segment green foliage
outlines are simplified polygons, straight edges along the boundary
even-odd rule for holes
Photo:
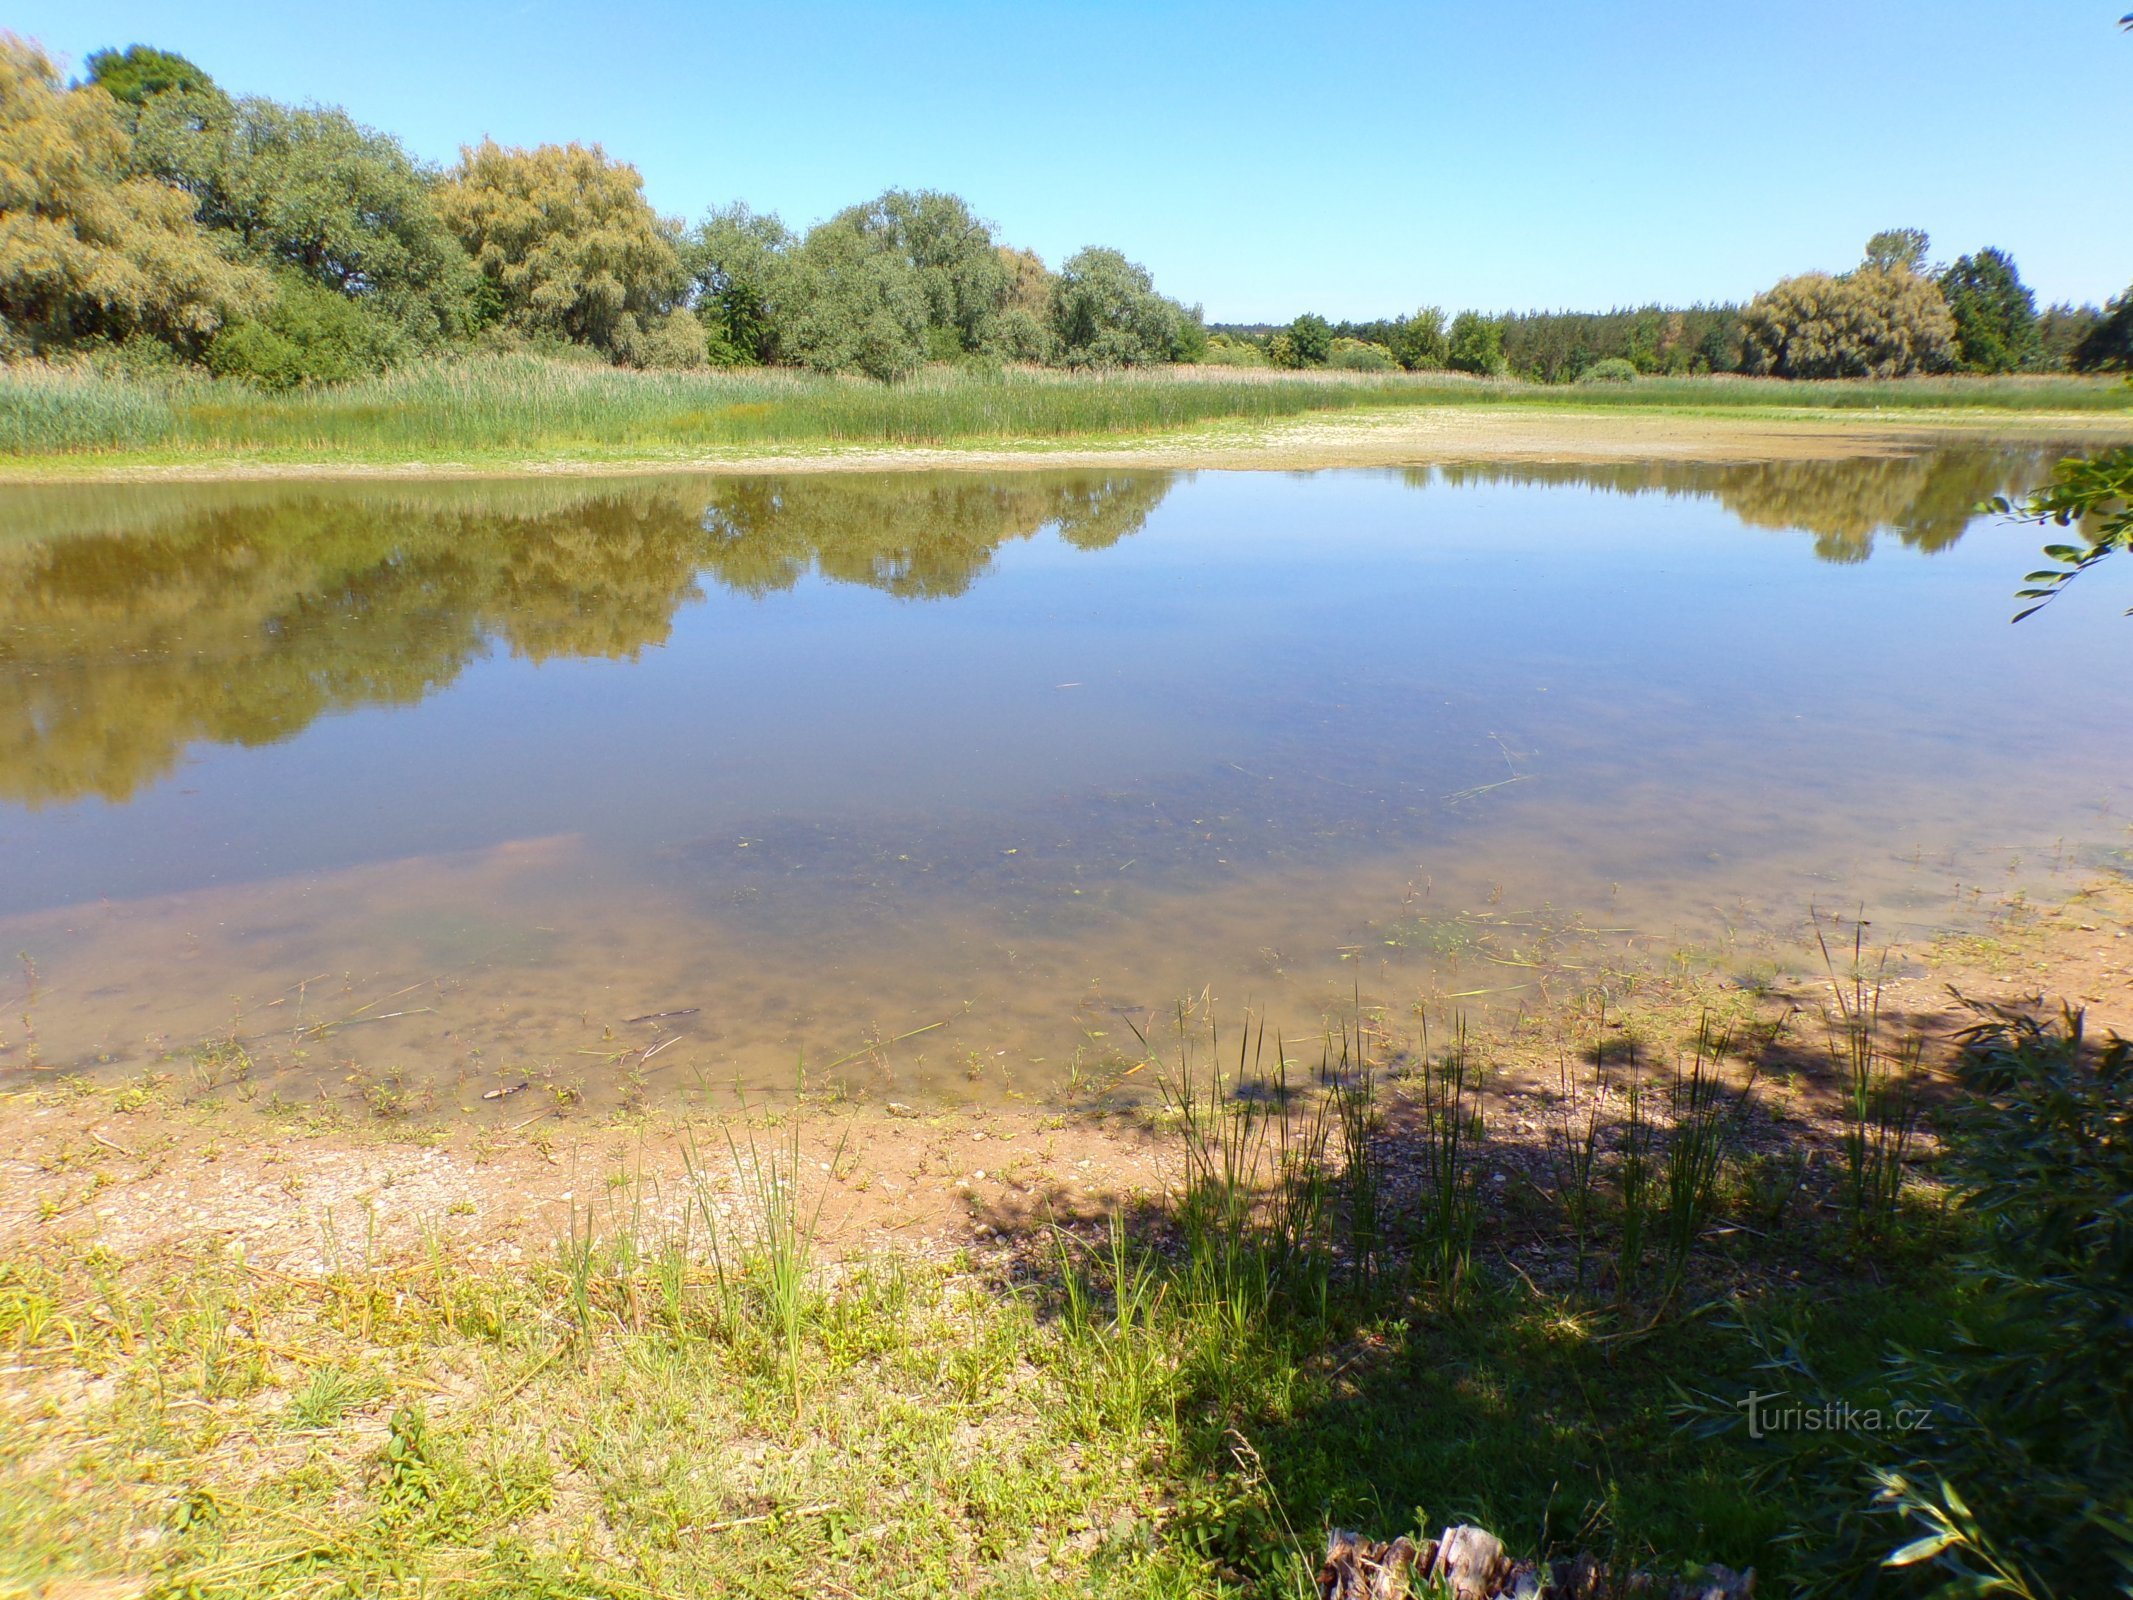
[[[1200,360],[1209,365],[1264,368],[1271,364],[1266,350],[1254,342],[1217,332],[1209,336]]]
[[[2116,371],[2133,372],[2133,286],[2124,293],[2110,301],[2099,318],[2085,331],[2069,353],[2068,366],[2076,372]]]
[[[1454,370],[1485,376],[1501,373],[1506,367],[1503,344],[1504,329],[1502,322],[1472,311],[1463,311],[1452,320],[1447,341],[1446,364]]]
[[[1347,338],[1337,338],[1332,341],[1326,364],[1334,369],[1367,372],[1390,372],[1399,370],[1399,365],[1388,348],[1379,344]]]
[[[1089,247],[1064,262],[1052,291],[1051,322],[1062,363],[1075,367],[1129,367],[1170,361],[1179,342],[1183,309],[1156,293],[1150,273],[1111,248]]]
[[[504,325],[527,337],[579,343],[624,360],[637,334],[679,304],[689,282],[679,251],[680,227],[656,215],[642,194],[642,179],[634,167],[610,160],[598,146],[567,145],[511,150],[488,140],[464,149],[458,168],[435,192],[438,211],[470,256]]]
[[[1930,1459],[1885,1472],[1892,1502],[1924,1528],[1925,1539],[1888,1558],[1890,1566],[1929,1561],[1960,1585],[1982,1566],[2014,1575],[2036,1596],[2104,1593],[2133,1581],[2133,1349],[2133,1046],[2114,1036],[2095,1044],[2085,1038],[2080,1012],[2045,1021],[2023,1011],[1987,1006],[1965,1037],[1962,1098],[1951,1118],[1963,1213],[1977,1225],[1976,1241],[1955,1265],[1978,1292],[1968,1335],[1913,1357],[1909,1379],[1932,1403],[1939,1428]],[[1925,1513],[1933,1498],[1909,1492],[1911,1483],[1933,1477],[1944,1485],[1937,1516]]]
[[[711,359],[711,351],[704,323],[689,309],[684,307],[640,325],[618,350],[627,364],[650,370],[684,370],[706,366]]]
[[[197,93],[217,93],[212,77],[182,55],[135,43],[122,52],[110,48],[90,53],[84,61],[89,81],[120,102],[138,108],[152,96],[174,90]]]
[[[915,278],[925,311],[925,328],[948,335],[942,347],[951,356],[958,351],[976,351],[987,346],[993,322],[1005,304],[1015,270],[1002,258],[989,225],[976,218],[961,197],[938,192],[890,190],[875,200],[840,213],[840,219],[905,266]]]
[[[2086,542],[2079,545],[2056,543],[2046,546],[2042,554],[2054,565],[2029,573],[2016,597],[2026,603],[2013,620],[2020,621],[2040,610],[2076,577],[2110,555],[2133,547],[2133,449],[2118,449],[2087,457],[2068,457],[2059,462],[2049,483],[2018,504],[2000,496],[1989,502],[1991,508],[2023,520],[2080,530]]]
[[[159,94],[144,106],[137,124],[135,162],[145,171],[194,195],[200,223],[224,237],[235,254],[263,265],[296,271],[328,290],[365,302],[399,323],[413,342],[429,347],[467,332],[475,281],[466,256],[433,205],[433,180],[392,136],[361,126],[338,108],[292,108],[259,97],[232,102],[213,91]]]
[[[688,269],[698,289],[695,309],[705,332],[714,365],[765,364],[778,356],[778,332],[774,300],[776,279],[784,256],[795,240],[776,215],[759,214],[738,203],[708,215],[687,244]]]
[[[866,226],[864,217],[848,212],[818,226],[784,260],[777,282],[781,349],[787,357],[823,373],[855,371],[884,382],[908,376],[928,358],[929,305],[925,281],[888,232]]]
[[[2102,319],[2103,314],[2096,306],[2059,303],[2048,307],[2038,316],[2039,366],[2052,371],[2071,370],[2073,352]]]
[[[1954,320],[1961,370],[2002,374],[2039,365],[2042,354],[2034,295],[2022,282],[2011,255],[1989,247],[1972,256],[1960,256],[1937,280]]]
[[[1867,242],[1863,255],[1863,266],[1882,272],[1899,271],[1918,274],[1923,273],[1930,244],[1929,235],[1923,230],[1912,228],[1895,228],[1877,232]]]
[[[1181,307],[1167,360],[1179,364],[1198,364],[1205,359],[1211,337],[1200,306]]]
[[[1306,312],[1294,319],[1285,330],[1295,355],[1295,365],[1314,366],[1326,364],[1332,352],[1334,330],[1325,318]]]
[[[1633,382],[1637,376],[1637,369],[1629,360],[1619,357],[1609,357],[1596,362],[1578,375],[1577,382],[1584,384],[1617,384]]]
[[[1517,376],[1550,383],[1573,381],[1600,360],[1623,360],[1638,374],[1673,375],[1736,371],[1740,363],[1740,313],[1737,307],[1700,305],[1684,308],[1650,306],[1599,313],[1543,312],[1509,315],[1502,320],[1505,368]]]
[[[402,327],[377,309],[324,288],[298,274],[285,272],[278,280],[274,300],[256,317],[242,318],[224,326],[207,349],[207,364],[217,376],[246,379],[272,391],[316,383],[339,383],[380,372],[407,353],[408,343]]]
[[[1448,355],[1445,314],[1437,307],[1422,307],[1411,315],[1395,319],[1379,341],[1386,346],[1400,366],[1410,371],[1439,369],[1446,366]],[[1367,339],[1369,334],[1357,334]]]
[[[0,357],[61,352],[86,342],[149,335],[190,353],[205,343],[225,320],[264,301],[270,289],[264,276],[228,261],[193,225],[189,196],[134,170],[132,144],[117,102],[99,88],[64,90],[49,60],[34,47],[0,33]]]

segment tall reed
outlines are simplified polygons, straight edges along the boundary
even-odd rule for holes
[[[1629,1048],[1628,1081],[1623,1096],[1624,1111],[1615,1165],[1615,1182],[1620,1214],[1616,1269],[1617,1300],[1627,1306],[1635,1297],[1641,1282],[1645,1245],[1652,1219],[1654,1128],[1646,1102],[1646,1092],[1634,1043]]]
[[[1556,1198],[1573,1239],[1575,1292],[1584,1293],[1594,1221],[1602,1130],[1605,1124],[1610,1088],[1606,1073],[1605,1014],[1601,1012],[1600,1033],[1595,1042],[1592,1077],[1580,1109],[1580,1089],[1567,1058],[1559,1064],[1559,1093],[1551,1136],[1556,1168]]]
[[[1669,1115],[1661,1161],[1663,1274],[1658,1301],[1662,1309],[1673,1302],[1685,1281],[1693,1253],[1707,1226],[1748,1105],[1756,1070],[1751,1063],[1748,1079],[1738,1090],[1728,1090],[1720,1070],[1732,1043],[1730,1030],[1715,1030],[1708,1012],[1700,1019],[1692,1063],[1685,1072],[1677,1058],[1671,1084]]]
[[[1881,968],[1869,979],[1864,954],[1865,921],[1856,922],[1850,964],[1841,975],[1819,926],[1816,934],[1831,985],[1835,1013],[1827,1015],[1829,1052],[1842,1077],[1846,1205],[1855,1237],[1862,1243],[1887,1236],[1900,1205],[1907,1174],[1907,1162],[1920,1119],[1923,1039],[1913,1033],[1890,1045],[1883,1025]]]
[[[1434,1062],[1425,1055],[1421,1071],[1423,1180],[1425,1209],[1420,1254],[1428,1273],[1450,1306],[1459,1303],[1469,1273],[1479,1216],[1479,1180],[1475,1150],[1486,1134],[1479,1075],[1470,1061],[1464,1020],[1456,1026],[1453,1047]]]

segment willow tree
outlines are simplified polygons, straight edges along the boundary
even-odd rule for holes
[[[1883,378],[1949,371],[1957,364],[1956,322],[1938,285],[1904,267],[1868,264],[1847,275],[1810,273],[1786,279],[1758,296],[1742,315],[1743,369],[1751,373],[1798,379]]]
[[[475,265],[494,313],[503,324],[525,335],[584,344],[625,360],[679,305],[689,281],[679,249],[680,225],[660,217],[646,200],[637,168],[608,158],[598,145],[545,145],[530,149],[507,148],[486,140],[464,149],[458,167],[436,192],[437,207]]]
[[[928,356],[929,302],[925,279],[889,232],[866,226],[863,217],[849,211],[816,226],[783,261],[778,296],[781,350],[788,358],[822,372],[858,372],[885,382],[915,372]]]
[[[1156,293],[1150,273],[1115,250],[1091,246],[1065,261],[1052,286],[1052,328],[1061,361],[1070,366],[1093,367],[1131,366],[1171,361],[1187,320],[1184,308]]]
[[[434,178],[390,135],[361,125],[337,107],[289,107],[261,97],[232,101],[217,91],[178,88],[147,96],[138,113],[135,166],[194,195],[201,224],[227,234],[234,252],[260,264],[292,272],[385,316],[418,344],[432,344],[466,332],[475,280],[466,255],[433,204]]]
[[[44,353],[85,340],[151,336],[191,352],[201,348],[226,319],[264,302],[270,292],[265,276],[225,259],[195,226],[191,197],[165,183],[131,173],[130,143],[118,104],[101,88],[64,89],[51,62],[36,45],[0,34],[0,353]]]

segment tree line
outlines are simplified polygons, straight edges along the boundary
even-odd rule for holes
[[[689,225],[654,210],[635,168],[592,145],[468,145],[450,168],[430,167],[342,110],[231,96],[184,56],[140,45],[90,55],[82,79],[68,85],[37,45],[0,34],[0,359],[90,357],[129,369],[191,365],[272,387],[345,380],[424,354],[467,348],[550,350],[649,369],[774,364],[893,381],[929,363],[966,361],[1099,368],[1197,362],[1378,371],[1444,369],[1557,382],[1713,371],[1820,377],[2124,368],[2133,360],[2133,289],[2106,307],[2038,307],[2008,254],[1992,248],[1928,269],[1925,236],[1906,229],[1875,237],[1858,269],[1786,279],[1748,305],[1500,315],[1427,309],[1397,319],[1335,324],[1309,313],[1280,328],[1206,328],[1200,311],[1158,291],[1149,273],[1116,249],[1089,246],[1054,268],[1011,245],[954,194],[894,189],[804,230],[737,204]]]
[[[1729,373],[1799,379],[1900,377],[1915,374],[2133,370],[2133,287],[2103,308],[2060,304],[2041,310],[2009,252],[1988,246],[1945,265],[1929,265],[1930,238],[1920,229],[1888,229],[1869,240],[1857,267],[1842,273],[1811,272],[1784,279],[1746,305],[1647,306],[1602,312],[1462,313],[1449,318],[1436,306],[1394,319],[1334,323],[1308,312],[1285,326],[1215,324],[1209,331],[1209,362],[1291,368],[1321,366],[1367,371],[1442,369],[1550,383],[1628,381],[1642,375]]]

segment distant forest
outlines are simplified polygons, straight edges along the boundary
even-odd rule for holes
[[[183,55],[140,45],[92,54],[70,84],[37,45],[0,33],[0,360],[64,362],[145,375],[202,370],[271,389],[348,380],[428,355],[526,349],[629,367],[784,366],[893,381],[932,363],[1101,369],[1175,363],[1378,371],[1443,369],[1552,383],[1630,381],[1642,374],[1740,373],[1785,378],[1895,377],[1913,373],[2125,370],[2133,366],[2133,288],[2104,306],[2038,306],[2009,253],[1988,247],[1933,265],[1924,233],[1899,228],[1874,236],[1856,267],[1785,278],[1747,304],[1498,314],[1428,308],[1369,322],[1334,323],[1309,311],[1280,326],[1212,326],[1118,249],[1091,245],[1054,266],[1006,242],[957,195],[894,189],[802,230],[738,204],[688,224],[655,212],[635,168],[592,145],[468,146],[448,169],[416,161],[398,140],[331,108],[230,95]]]

